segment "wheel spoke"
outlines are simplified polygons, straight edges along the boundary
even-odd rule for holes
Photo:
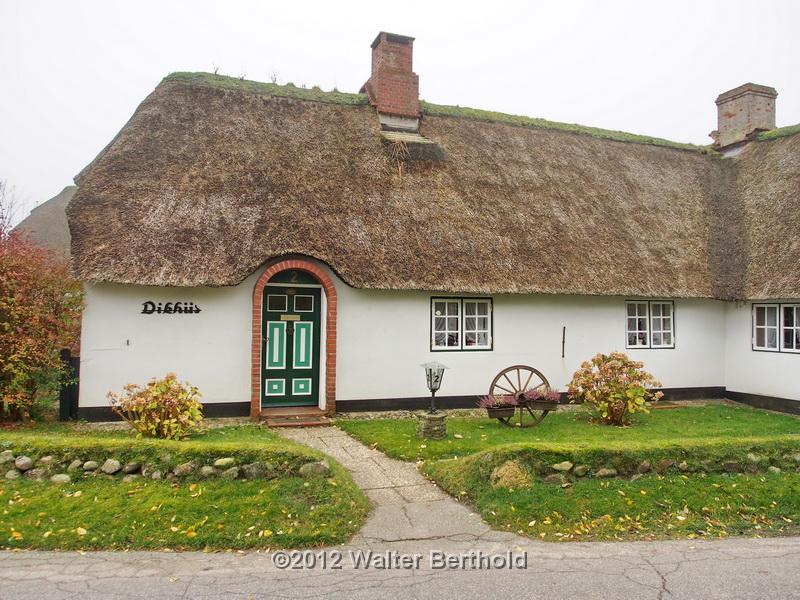
[[[521,388],[521,391],[525,391],[528,389],[528,385],[533,377],[534,373],[533,371],[530,371],[524,387]]]
[[[508,375],[504,372],[503,375],[504,377],[508,382],[513,389],[514,387],[514,386],[513,382],[509,379]],[[521,390],[516,390],[513,393],[520,391]]]
[[[509,394],[512,394],[512,396],[515,392],[511,390],[509,390],[503,387],[498,383],[496,383],[495,382],[494,387],[504,391]]]

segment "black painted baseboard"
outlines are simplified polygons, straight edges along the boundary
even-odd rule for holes
[[[412,410],[427,409],[430,405],[432,398],[428,397],[398,398],[364,399],[359,400],[337,401],[336,406],[337,412],[363,412],[367,411]],[[436,408],[475,408],[477,404],[477,396],[472,395],[468,396],[448,396],[436,397]]]
[[[726,390],[725,386],[712,386],[710,387],[666,388],[659,389],[664,395],[663,400],[688,400],[711,399],[720,399],[725,398]]]
[[[800,414],[800,401],[788,399],[731,391],[722,386],[708,387],[680,388],[661,388],[665,400],[728,399],[755,407],[794,414]],[[336,406],[338,412],[353,412],[403,410],[418,410],[427,408],[430,404],[430,396],[426,397],[365,399],[359,400],[339,400]],[[245,402],[203,403],[204,416],[212,418],[229,417],[245,417],[250,415],[250,402]],[[106,407],[79,407],[78,415],[80,419],[95,422],[121,420],[107,405]],[[444,396],[436,398],[436,405],[440,408],[476,408],[478,400],[477,394],[466,396]],[[566,394],[561,393],[561,403],[567,403]]]
[[[800,401],[782,398],[731,391],[726,391],[725,395],[728,399],[755,407],[774,411],[800,415]]]
[[[427,408],[430,404],[430,397],[369,399],[355,400],[338,400],[336,407],[338,412],[355,412],[393,410],[414,410]],[[664,393],[664,400],[719,399],[725,397],[725,388],[721,386],[713,387],[677,388],[664,388],[660,390]],[[436,405],[440,408],[476,408],[478,401],[478,395],[468,396],[441,396],[436,398]],[[564,404],[568,403],[566,392],[562,392],[560,403]]]

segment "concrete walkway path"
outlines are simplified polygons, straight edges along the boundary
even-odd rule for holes
[[[364,445],[336,427],[276,430],[283,436],[316,449],[334,458],[350,471],[356,484],[364,491],[374,505],[374,510],[362,530],[353,540],[353,545],[382,546],[388,543],[444,540],[466,542],[478,540],[500,542],[505,546],[524,543],[525,539],[510,533],[494,531],[476,514],[444,492],[420,474],[415,464],[391,459],[381,452]]]

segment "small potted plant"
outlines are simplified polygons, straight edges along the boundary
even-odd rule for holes
[[[486,408],[489,418],[502,418],[513,417],[517,404],[517,399],[512,395],[484,395],[479,398],[479,407]]]
[[[526,390],[522,395],[524,401],[527,406],[534,410],[553,410],[560,400],[560,393],[556,391],[547,388],[537,387],[537,388]]]

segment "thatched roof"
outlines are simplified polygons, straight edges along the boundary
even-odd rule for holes
[[[747,224],[746,232],[748,247],[747,273],[744,282],[744,297],[755,299],[800,298],[800,134],[782,136],[776,135],[766,138],[774,141],[749,144],[738,160],[737,188],[736,193],[741,202],[744,220]]]
[[[77,190],[77,186],[67,186],[59,194],[35,207],[28,216],[14,228],[38,246],[51,249],[63,257],[70,257],[70,237],[66,213],[66,207]]]
[[[422,135],[437,144],[439,152],[415,152],[382,137],[376,116],[363,95],[322,92],[211,76],[179,74],[165,79],[137,110],[127,125],[77,180],[81,186],[69,209],[75,272],[85,280],[167,286],[234,285],[268,260],[289,254],[309,255],[327,263],[346,283],[359,288],[495,293],[527,292],[684,297],[742,297],[747,266],[746,205],[745,165],[751,154],[764,164],[762,179],[787,177],[783,193],[792,186],[791,163],[784,170],[772,155],[790,152],[796,168],[800,136],[752,144],[760,147],[741,159],[725,159],[705,149],[615,132],[423,103]],[[795,265],[794,291],[789,295],[800,296]]]

